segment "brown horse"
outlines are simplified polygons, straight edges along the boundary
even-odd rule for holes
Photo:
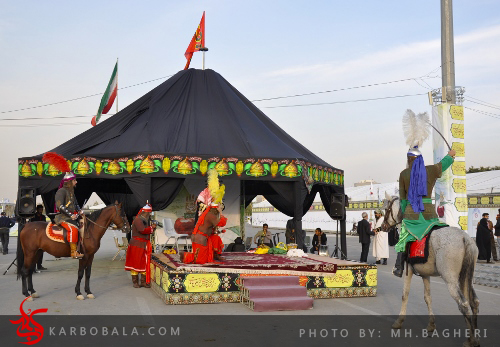
[[[38,259],[44,251],[56,257],[70,257],[70,246],[66,243],[62,243],[50,240],[46,234],[47,222],[31,222],[26,224],[19,234],[19,238],[17,254],[17,279],[22,278],[22,293],[27,297],[31,296],[28,301],[39,296],[33,287],[32,276],[36,263]],[[87,297],[93,299],[94,295],[90,292],[89,282],[94,255],[99,249],[101,239],[112,222],[120,229],[127,233],[130,229],[130,226],[121,207],[123,205],[116,203],[97,211],[84,218],[85,222],[85,230],[83,240],[84,257],[79,260],[78,280],[75,289],[78,300],[85,300],[80,291],[80,285],[85,270],[85,290]]]

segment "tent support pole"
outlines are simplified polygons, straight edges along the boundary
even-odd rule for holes
[[[245,208],[246,208],[245,204],[246,200],[245,195],[245,181],[241,180],[240,181],[240,232],[242,240],[245,241]]]
[[[298,249],[303,249],[305,236],[305,232],[302,230],[302,226],[303,206],[304,198],[301,192],[301,188],[304,182],[299,181],[295,181],[293,184],[295,202],[294,215],[294,224],[296,236],[296,241]]]
[[[198,50],[203,52],[203,56],[202,61],[203,61],[202,65],[202,69],[205,70],[205,52],[209,50],[208,49],[207,47],[202,47]]]
[[[346,230],[346,215],[344,215],[344,218],[340,220],[340,224],[341,240],[341,254],[344,258],[342,259],[347,259],[347,249]]]

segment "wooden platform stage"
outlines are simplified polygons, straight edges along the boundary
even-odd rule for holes
[[[152,287],[155,292],[166,304],[191,304],[240,302],[242,278],[252,276],[298,276],[300,285],[306,287],[309,296],[315,299],[327,298],[366,297],[377,295],[377,265],[372,265],[309,254],[307,258],[289,258],[284,255],[254,255],[247,253],[223,253],[224,260],[223,264],[212,264],[198,265],[184,264],[179,261],[178,255],[155,254],[151,257],[151,275]]]

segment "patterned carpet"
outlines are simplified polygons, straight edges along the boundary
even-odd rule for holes
[[[181,263],[178,254],[168,254],[162,255],[169,260],[165,262],[176,270],[186,272],[222,272],[245,273],[291,274],[309,276],[313,275],[322,276],[334,275],[338,265],[306,257],[301,258],[297,257],[288,257],[285,255],[279,255],[243,253],[236,253],[223,253],[224,262],[215,264],[211,263],[202,265],[196,264],[187,264]]]

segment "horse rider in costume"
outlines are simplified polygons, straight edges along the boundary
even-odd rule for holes
[[[181,253],[181,261],[184,263],[191,263],[200,264],[211,263],[215,260],[223,260],[220,256],[223,250],[224,245],[217,233],[219,227],[224,227],[228,219],[221,214],[223,207],[222,201],[225,191],[225,185],[219,185],[218,174],[216,170],[212,169],[208,173],[208,187],[212,200],[210,204],[204,210],[197,222],[191,238],[193,247],[192,252]]]
[[[402,277],[407,243],[416,240],[420,240],[434,228],[440,228],[448,225],[440,222],[436,213],[435,207],[431,199],[432,192],[436,181],[454,162],[455,150],[450,150],[446,156],[437,164],[425,166],[423,158],[419,148],[429,135],[429,122],[427,112],[416,115],[408,109],[403,120],[403,126],[407,143],[410,147],[407,156],[408,167],[400,173],[399,184],[400,205],[403,216],[399,240],[395,247],[397,254],[396,263],[392,273],[398,277]]]
[[[126,253],[125,270],[131,272],[133,287],[138,288],[143,287],[150,288],[150,258],[152,251],[152,246],[150,240],[150,236],[156,229],[156,224],[151,224],[150,217],[152,210],[152,206],[148,204],[139,210],[139,212],[132,224],[132,233],[128,248]],[[140,285],[139,284],[139,274],[141,274]]]
[[[74,191],[74,189],[77,183],[76,176],[72,171],[66,159],[60,155],[54,152],[47,152],[44,155],[42,160],[52,165],[57,169],[65,173],[63,178],[60,183],[59,188],[55,196],[55,211],[57,214],[54,219],[56,224],[64,228],[68,234],[67,238],[70,246],[71,254],[71,258],[76,259],[80,259],[84,256],[77,251],[77,245],[79,233],[79,225],[78,218],[84,213],[79,206]]]

